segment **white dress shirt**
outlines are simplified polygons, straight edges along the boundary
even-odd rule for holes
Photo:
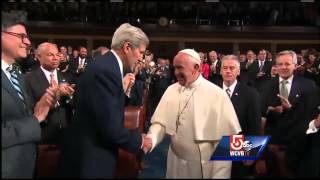
[[[291,89],[293,78],[293,74],[292,76],[287,79],[286,79],[288,83],[286,85],[288,92],[288,97],[290,94]],[[281,90],[281,83],[284,79],[280,77],[279,78],[279,93]]]
[[[58,83],[59,82],[57,76],[57,70],[56,69],[52,72],[49,71],[45,69],[41,66],[40,67],[42,71],[43,71],[45,75],[47,80],[48,80],[48,81],[50,85],[51,77],[51,76],[49,75],[54,74],[54,80]]]
[[[237,82],[237,80],[235,80],[232,85],[229,86],[231,87],[229,87],[226,85],[225,84],[223,81],[223,89],[226,93],[226,89],[230,88],[228,89],[230,89],[230,97],[232,97],[232,95],[236,86]]]
[[[118,62],[121,74],[121,78],[123,81],[123,65],[122,61],[118,55],[116,53],[116,51],[115,53],[112,49],[111,51],[115,56]]]

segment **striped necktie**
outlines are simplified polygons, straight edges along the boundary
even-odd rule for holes
[[[10,79],[13,85],[13,86],[17,93],[19,97],[19,98],[22,102],[25,108],[26,106],[26,104],[24,95],[23,95],[21,86],[18,80],[18,77],[16,69],[13,67],[9,67],[8,70],[11,76],[11,78]]]
[[[228,87],[226,90],[226,92],[229,97],[230,99],[231,97],[231,91]]]

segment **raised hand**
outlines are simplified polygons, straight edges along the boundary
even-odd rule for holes
[[[280,94],[276,95],[279,97],[281,101],[281,105],[284,109],[288,109],[291,108],[292,105],[291,104],[288,99],[289,98],[286,98],[280,95]]]
[[[124,92],[127,94],[130,90],[133,85],[134,85],[135,81],[135,75],[132,73],[127,73],[123,79],[123,84]]]
[[[53,107],[57,101],[57,95],[58,87],[54,87],[50,86],[51,87],[47,88],[46,92],[36,104],[34,108],[34,115],[38,120],[40,122],[44,121],[51,107]]]
[[[267,112],[274,112],[279,113],[279,114],[283,112],[283,107],[281,106],[272,107],[274,106],[268,106]]]
[[[74,85],[70,85],[69,83],[62,83],[60,84],[59,85],[59,95],[64,96],[71,96],[74,92]]]

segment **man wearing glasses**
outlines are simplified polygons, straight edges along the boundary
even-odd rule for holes
[[[2,121],[2,161],[1,159],[2,167],[1,178],[32,178],[34,172],[36,160],[36,143],[41,139],[41,131],[40,124],[46,117],[51,107],[57,101],[56,96],[58,88],[53,87],[49,87],[44,94],[36,104],[33,110],[31,108],[30,99],[25,90],[25,82],[15,65],[17,59],[25,58],[27,55],[30,44],[31,44],[24,25],[17,15],[2,12],[1,42],[2,50],[1,61],[2,75],[2,109],[1,113]]]

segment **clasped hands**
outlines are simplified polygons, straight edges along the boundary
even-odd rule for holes
[[[143,140],[142,150],[143,150],[145,154],[147,153],[151,150],[152,146],[152,141],[151,137],[147,136],[146,134],[142,134]]]
[[[288,99],[289,98],[286,98],[278,94],[277,96],[279,97],[281,101],[281,105],[275,107],[271,106],[268,106],[268,110],[266,111],[271,112],[281,113],[284,111],[282,110],[289,109],[290,109],[292,105],[291,104]]]

